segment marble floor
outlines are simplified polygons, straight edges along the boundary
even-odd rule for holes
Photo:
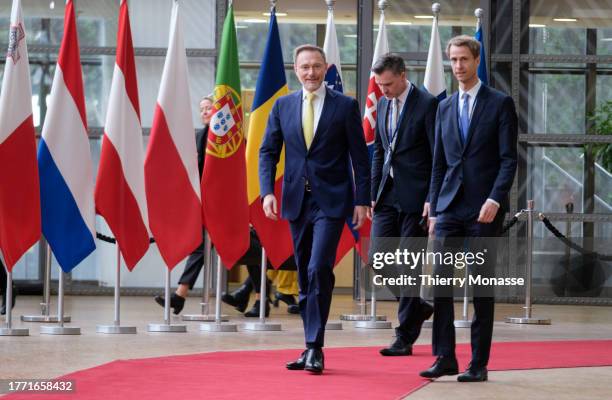
[[[271,320],[282,324],[282,332],[250,332],[241,330],[239,325],[252,320],[245,318],[230,307],[224,306],[223,310],[238,324],[239,333],[216,333],[200,332],[198,322],[187,322],[188,333],[150,333],[145,330],[149,322],[162,322],[164,312],[150,297],[122,297],[122,321],[124,325],[135,325],[139,332],[135,335],[105,335],[96,333],[96,325],[112,323],[113,317],[113,297],[71,296],[65,298],[65,311],[74,321],[66,326],[79,326],[82,332],[81,336],[56,336],[40,335],[40,323],[22,323],[18,318],[24,314],[38,314],[40,297],[20,296],[13,312],[14,327],[26,327],[30,329],[30,337],[0,337],[0,379],[17,378],[48,378],[91,367],[117,359],[150,357],[227,350],[303,348],[301,321],[298,316],[287,314],[285,304],[272,311]],[[518,399],[599,399],[612,398],[612,367],[595,368],[573,368],[546,370],[491,372],[487,383],[461,384],[451,377],[441,379],[410,395],[407,399]],[[521,304],[497,304],[496,309],[496,322],[494,330],[494,341],[528,341],[574,339],[612,339],[612,308],[593,306],[534,305],[534,315],[553,319],[551,326],[519,325],[503,323],[505,316],[522,316]],[[354,328],[351,323],[345,322],[343,331],[327,331],[326,336],[326,347],[355,346],[385,346],[393,336],[393,330],[367,330]],[[349,295],[336,295],[333,300],[330,320],[337,320],[340,314],[357,312],[356,306]],[[395,326],[396,302],[378,302],[379,314],[387,315]],[[200,312],[199,298],[190,296],[182,314],[196,314]],[[457,342],[469,342],[469,329],[457,329]],[[417,344],[429,344],[431,340],[431,329],[424,329]],[[456,304],[456,313],[460,314],[460,304]]]

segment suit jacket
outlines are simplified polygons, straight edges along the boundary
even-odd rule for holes
[[[514,179],[517,162],[517,116],[512,98],[492,88],[482,85],[476,97],[476,102],[469,127],[466,143],[462,144],[458,119],[459,92],[442,101],[439,105],[436,120],[436,141],[432,172],[430,196],[433,215],[444,212],[455,198],[459,190],[463,185],[463,207],[476,215],[488,197],[500,203],[501,212],[509,209],[508,195]]]
[[[370,177],[368,153],[361,124],[361,118],[357,101],[338,92],[327,88],[321,116],[310,149],[306,149],[302,127],[302,90],[277,99],[270,114],[259,157],[259,170],[261,197],[273,193],[277,165],[284,145],[285,149],[285,167],[283,181],[282,208],[282,217],[292,221],[300,215],[304,196],[306,178],[312,187],[312,195],[318,206],[328,217],[341,218],[351,216],[355,205],[370,206]]]
[[[196,143],[198,159],[198,167],[199,171],[200,179],[202,178],[203,169],[205,158],[205,153],[209,126],[207,125],[202,128],[196,131]]]
[[[422,212],[424,203],[428,200],[435,135],[435,117],[438,104],[438,100],[425,91],[413,85],[404,105],[404,116],[400,123],[395,141],[395,146],[392,158],[390,163],[385,163],[385,154],[390,146],[388,135],[387,117],[391,103],[388,99],[382,97],[377,107],[377,121],[371,172],[372,178],[372,197],[378,203],[386,182],[390,175],[390,167],[393,167],[394,189],[400,206],[403,212],[408,213]]]

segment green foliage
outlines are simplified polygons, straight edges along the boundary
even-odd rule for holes
[[[593,123],[593,129],[595,134],[600,135],[612,135],[612,99],[603,103],[597,108],[593,114],[589,116],[589,120]],[[612,144],[595,144],[590,147],[595,157],[597,162],[608,171],[612,171]]]

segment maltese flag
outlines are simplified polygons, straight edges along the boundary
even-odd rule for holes
[[[169,43],[161,80],[145,161],[145,185],[149,216],[149,224],[161,255],[170,270],[202,243],[202,217],[200,191],[200,184],[195,136],[191,110],[191,102],[188,81],[187,61],[179,15],[179,2],[174,1],[172,8]]]
[[[64,32],[61,44],[46,117],[38,150],[38,163],[40,174],[40,181],[42,216],[42,230],[60,266],[65,272],[69,272],[95,249],[95,224],[93,168],[88,135],[80,57],[73,0],[67,0],[65,9]]]
[[[20,0],[13,0],[9,33],[9,45],[0,95],[0,252],[8,270],[11,271],[13,267],[26,251],[39,240],[41,232],[40,199],[38,171],[36,156],[35,131],[33,125],[30,74],[25,29]]]
[[[107,222],[116,239],[128,269],[132,270],[136,264],[144,255],[149,247],[148,217],[144,181],[144,156],[139,108],[137,81],[134,55],[129,18],[127,0],[122,0],[120,6],[116,61],[113,74],[107,115],[95,191],[96,210]]]

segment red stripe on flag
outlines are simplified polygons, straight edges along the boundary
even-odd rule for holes
[[[8,270],[11,271],[14,266],[25,252],[39,240],[41,233],[40,197],[35,138],[32,116],[30,115],[0,145],[0,245]]]
[[[84,127],[87,128],[87,120],[85,108],[82,74],[79,51],[79,47],[76,22],[75,18],[73,1],[69,0],[66,5],[64,27],[64,35],[62,39],[58,60],[58,64],[61,68],[63,75],[65,84],[68,90],[71,94],[78,109],[83,122]]]
[[[95,194],[96,212],[104,217],[118,242],[119,246],[127,267],[131,271],[137,263],[145,254],[149,246],[149,235],[145,225],[136,199],[124,176],[119,155],[108,137],[104,134],[103,139],[101,157]]]
[[[355,244],[355,238],[347,224],[345,223],[337,249],[335,263],[334,267],[338,265],[338,264],[350,250],[354,248]]]
[[[199,200],[189,180],[186,170],[170,134],[164,113],[158,103],[155,110],[150,139],[145,160],[145,184],[148,206],[150,227],[161,254],[168,268],[172,268],[202,243],[201,209]]]
[[[140,120],[139,102],[137,84],[135,63],[132,39],[127,2],[123,1],[120,7],[117,50],[116,61],[118,67],[122,70],[125,80],[125,89],[139,120]]]
[[[249,205],[250,213],[250,219],[256,231],[262,245],[266,250],[267,257],[274,268],[280,267],[289,257],[293,255],[293,247],[292,238],[288,221],[284,219],[274,221],[266,217],[263,211],[260,197],[258,197]],[[277,199],[281,199],[282,185],[282,178],[276,180],[274,193]],[[282,206],[279,200],[279,211]]]

